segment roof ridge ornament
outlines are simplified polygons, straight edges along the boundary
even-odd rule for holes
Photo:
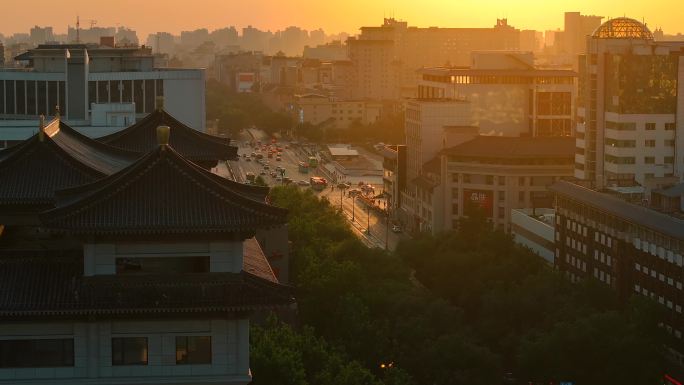
[[[39,126],[38,137],[40,142],[43,142],[45,137],[45,117],[42,113],[39,117]]]
[[[157,141],[160,146],[168,146],[169,144],[170,132],[170,127],[165,125],[161,125],[157,127],[156,131],[157,137]]]
[[[157,96],[156,99],[156,108],[159,112],[160,111],[164,110],[164,96]]]

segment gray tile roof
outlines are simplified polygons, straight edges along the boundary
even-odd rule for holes
[[[216,176],[187,160],[169,146],[159,146],[132,165],[117,173],[93,183],[58,193],[57,207],[40,215],[46,227],[64,230],[79,234],[140,235],[222,233],[248,232],[285,223],[287,211],[256,200],[241,191],[235,183]]]

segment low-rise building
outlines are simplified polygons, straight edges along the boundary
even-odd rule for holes
[[[378,120],[382,114],[383,106],[382,102],[360,100],[356,101],[352,100],[336,100],[330,97],[319,94],[305,94],[296,97],[299,114],[298,118],[300,123],[309,123],[324,128],[345,129],[354,124],[368,125]]]
[[[555,233],[554,229],[555,219],[555,211],[551,208],[541,208],[539,209],[513,209],[511,212],[511,233],[515,242],[529,249],[547,261],[550,265],[554,265],[554,260],[555,250],[554,241]]]
[[[552,196],[547,187],[560,179],[572,177],[574,161],[574,139],[563,137],[508,137],[474,136],[474,138],[440,151],[438,156],[424,165],[420,175],[409,180],[407,191],[402,197],[405,226],[411,231],[425,231],[436,233],[458,229],[459,219],[467,215],[471,207],[478,207],[496,228],[506,231],[511,231],[511,210],[521,208],[552,208]]]
[[[17,61],[24,63],[24,69],[0,69],[0,144],[10,136],[12,140],[29,138],[36,130],[26,130],[23,121],[33,121],[36,128],[39,115],[56,116],[58,107],[62,118],[71,126],[89,136],[95,137],[105,135],[120,129],[135,122],[125,119],[100,119],[111,111],[112,118],[121,113],[122,104],[127,105],[124,110],[133,109],[135,119],[141,119],[156,108],[156,97],[165,97],[165,105],[182,123],[201,131],[205,130],[205,74],[203,69],[160,69],[154,67],[154,56],[149,48],[114,48],[95,45],[77,44],[57,45],[41,45],[16,57]]]

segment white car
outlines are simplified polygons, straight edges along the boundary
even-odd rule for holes
[[[300,186],[307,187],[309,187],[311,185],[310,182],[309,182],[305,180],[301,180],[296,183]]]

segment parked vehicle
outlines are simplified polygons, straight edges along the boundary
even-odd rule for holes
[[[402,231],[401,227],[398,225],[393,225],[392,227],[392,231],[395,233],[401,233]]]
[[[299,180],[297,183],[297,185],[305,187],[311,186],[310,182],[309,182],[305,180]]]

